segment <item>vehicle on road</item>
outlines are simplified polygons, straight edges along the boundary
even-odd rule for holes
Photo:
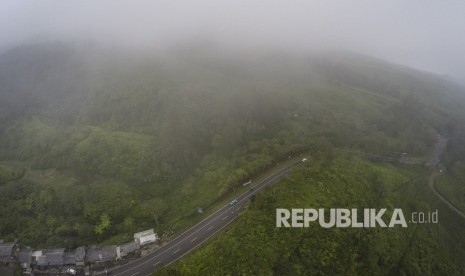
[[[233,200],[228,204],[231,206],[233,206],[237,204],[239,202],[237,201],[239,200],[235,199]]]
[[[74,275],[78,274],[77,273],[77,271],[76,270],[72,268],[68,268],[66,272],[69,274]]]
[[[243,183],[243,187],[244,186],[248,185],[252,183],[252,180],[247,181],[249,182]]]

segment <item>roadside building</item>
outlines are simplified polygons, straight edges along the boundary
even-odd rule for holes
[[[159,239],[156,233],[154,233],[154,229],[151,229],[137,233],[134,234],[134,241],[140,245],[142,246],[143,245],[156,242]]]
[[[76,266],[85,266],[85,263],[86,249],[83,245],[82,247],[78,247],[75,251],[75,262]]]
[[[32,256],[35,256],[36,263],[39,268],[44,269],[56,267],[60,267],[64,265],[64,248],[60,248],[58,249],[50,249],[39,251],[35,251]]]
[[[31,266],[36,267],[40,266],[39,265],[39,263],[42,263],[41,259],[43,255],[43,251],[41,250],[35,250],[37,251],[33,251],[31,255]],[[45,262],[45,261],[46,260],[42,261]],[[45,259],[45,256],[44,257]]]
[[[4,243],[2,239],[0,242],[0,262],[11,262],[15,261],[15,256],[14,256],[16,245],[16,243],[14,242]]]
[[[140,249],[140,244],[134,241],[121,245],[122,246],[118,246],[117,251],[118,259],[120,259],[126,256],[135,252]]]
[[[46,257],[43,251],[37,251],[33,253],[35,256],[35,265],[40,269],[45,269],[47,266]]]
[[[102,248],[98,248],[94,246],[95,247],[89,247],[86,252],[86,258],[88,262],[93,263],[100,263],[114,261],[117,259],[117,247],[115,246],[107,246]]]
[[[76,265],[76,263],[75,252],[65,252],[63,256],[63,265],[66,266],[72,266]]]
[[[64,248],[59,248],[61,249],[55,249],[47,250],[45,256],[46,254],[47,265],[50,267],[56,267],[63,266],[64,262]]]
[[[28,248],[20,250],[18,257],[18,260],[20,264],[24,269],[28,269],[31,267],[32,257],[32,252],[33,252],[31,248]]]

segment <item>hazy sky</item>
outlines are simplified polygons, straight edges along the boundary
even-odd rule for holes
[[[298,51],[316,48],[340,49],[360,52],[437,73],[464,76],[465,58],[465,0],[322,0],[318,1],[308,0],[297,1],[289,0],[204,0],[168,1],[70,0],[0,0],[0,48],[4,49],[19,44],[52,39],[56,40],[99,40],[108,44],[117,43],[128,46],[147,47],[177,43],[186,43],[192,40],[210,40],[239,48],[283,48]]]

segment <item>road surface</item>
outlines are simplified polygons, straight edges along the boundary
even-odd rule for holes
[[[109,270],[113,276],[145,276],[149,275],[154,271],[156,267],[166,266],[176,261],[203,243],[232,222],[250,199],[251,196],[257,193],[265,187],[281,178],[289,173],[291,169],[301,164],[300,160],[299,162],[281,169],[257,183],[253,190],[249,190],[237,197],[237,202],[234,206],[226,205],[194,226],[184,232],[157,250],[149,254],[130,263]]]
[[[432,156],[430,160],[425,164],[428,166],[435,166],[442,161],[441,159],[447,147],[448,139],[439,135],[434,147]],[[446,198],[441,194],[437,190],[434,182],[436,177],[441,175],[435,171],[433,171],[429,179],[428,183],[430,188],[435,195],[445,204],[452,210],[456,213],[463,218],[465,218],[465,214],[463,213]]]
[[[446,198],[441,195],[437,190],[434,183],[435,178],[440,175],[436,172],[433,172],[430,177],[429,180],[429,186],[433,193],[444,203],[452,210],[460,216],[465,219],[465,214],[464,214],[457,208]]]
[[[441,162],[441,159],[447,147],[448,142],[447,138],[440,135],[438,135],[438,138],[433,148],[433,150],[431,158],[424,164],[427,166],[434,166]]]

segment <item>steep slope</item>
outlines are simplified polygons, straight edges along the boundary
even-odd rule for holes
[[[463,121],[464,100],[459,88],[434,76],[369,58],[345,53],[322,53],[304,57],[275,53],[269,55],[237,54],[228,55],[176,52],[164,55],[134,55],[99,49],[84,49],[63,44],[25,46],[6,53],[0,58],[0,154],[2,178],[0,185],[0,236],[7,240],[18,238],[22,244],[37,246],[75,246],[94,243],[111,244],[129,241],[133,232],[154,227],[157,232],[176,232],[203,217],[195,211],[201,206],[207,213],[231,194],[239,190],[243,183],[296,154],[306,153],[328,165],[320,168],[323,172],[344,149],[351,152],[396,157],[404,151],[417,158],[427,156],[438,132],[447,132],[453,135],[457,124]],[[352,199],[363,194],[358,191],[348,195]],[[420,174],[417,168],[404,174]],[[378,198],[367,196],[367,200],[377,202]],[[400,184],[392,179],[391,186]],[[280,196],[275,195],[277,207]]]

